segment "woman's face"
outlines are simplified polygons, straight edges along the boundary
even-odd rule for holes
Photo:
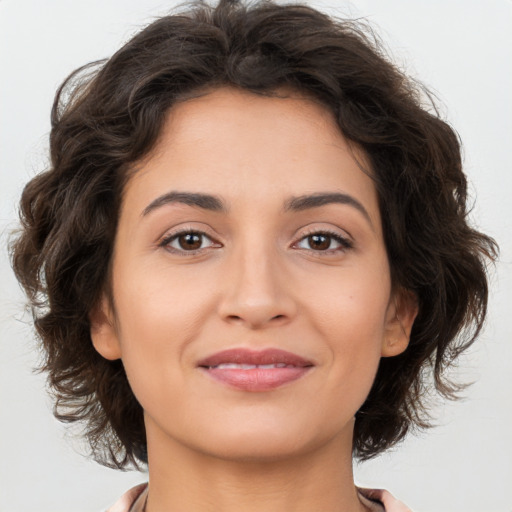
[[[376,191],[373,182],[360,168],[354,156],[364,163],[363,155],[350,149],[326,108],[292,93],[288,98],[267,98],[224,87],[203,97],[177,104],[170,113],[156,150],[138,168],[126,186],[115,244],[112,279],[114,312],[105,300],[92,317],[92,336],[96,349],[107,359],[122,358],[132,390],[144,409],[149,448],[154,442],[183,447],[229,459],[277,457],[311,450],[336,440],[351,445],[354,414],[365,400],[375,376],[380,357],[394,355],[406,349],[408,328],[415,313],[393,297]]]

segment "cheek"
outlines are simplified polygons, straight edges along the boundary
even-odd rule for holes
[[[143,403],[151,399],[152,394],[160,388],[179,386],[184,376],[182,372],[184,353],[188,345],[196,339],[212,307],[212,297],[205,293],[205,289],[196,283],[174,277],[170,279],[165,271],[154,268],[141,271],[138,275],[133,272],[118,273],[116,289],[116,309],[119,328],[118,333],[124,367],[135,395]]]
[[[177,271],[171,272],[163,265],[154,265],[147,268],[128,270],[118,275],[118,285],[116,289],[116,304],[122,317],[119,322],[123,327],[123,340],[132,339],[135,345],[139,341],[143,341],[145,345],[162,343],[166,345],[175,345],[179,338],[186,340],[193,336],[207,311],[211,310],[213,296],[208,291],[210,287],[195,276],[185,271]]]
[[[378,260],[372,265],[362,265],[340,269],[339,272],[333,272],[322,280],[321,286],[308,286],[309,292],[306,298],[318,321],[316,327],[329,333],[329,337],[336,336],[337,331],[340,335],[339,338],[342,343],[344,338],[351,339],[358,339],[363,345],[374,343],[376,338],[383,334],[386,324],[386,318],[391,292],[391,286],[388,267],[386,263],[377,264]]]
[[[321,291],[308,298],[310,304],[311,318],[315,329],[326,342],[332,368],[330,375],[333,387],[341,384],[350,383],[351,390],[359,389],[365,398],[373,382],[380,359],[383,340],[386,334],[386,320],[391,288],[388,267],[384,264],[369,266],[362,269],[347,269],[339,274],[337,279],[332,278],[325,281]]]

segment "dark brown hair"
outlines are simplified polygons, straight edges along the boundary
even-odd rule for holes
[[[131,391],[121,362],[101,358],[91,344],[89,314],[109,287],[109,269],[123,187],[134,164],[153,149],[171,105],[224,84],[271,96],[284,86],[319,100],[332,111],[344,136],[366,153],[378,191],[386,246],[394,285],[416,293],[420,311],[414,324],[408,349],[398,357],[382,359],[373,388],[355,418],[354,455],[369,459],[402,439],[410,428],[429,426],[426,397],[431,387],[446,397],[454,397],[457,386],[446,377],[445,371],[474,340],[482,327],[487,305],[486,259],[496,257],[495,241],[469,227],[465,176],[462,171],[459,140],[455,132],[440,118],[427,93],[389,62],[371,32],[356,22],[336,20],[304,5],[277,5],[267,1],[245,5],[234,0],[221,0],[216,8],[195,2],[179,14],[162,17],[140,32],[108,60],[81,68],[71,75],[58,91],[52,112],[51,167],[27,183],[21,199],[22,229],[12,245],[12,265],[30,300],[36,329],[46,356],[42,369],[48,372],[57,418],[67,422],[82,421],[96,460],[120,468],[146,460],[146,443],[142,409]]]

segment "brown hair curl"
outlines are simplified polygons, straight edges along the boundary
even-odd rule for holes
[[[129,386],[121,361],[107,361],[97,353],[91,344],[89,314],[109,284],[108,274],[123,187],[132,166],[153,148],[169,108],[176,102],[219,86],[229,85],[268,96],[284,85],[320,100],[332,111],[344,136],[366,152],[378,191],[385,238],[394,285],[415,292],[420,306],[408,349],[398,357],[382,359],[372,391],[355,417],[354,455],[369,459],[402,439],[411,426],[428,427],[424,390],[431,377],[440,395],[452,397],[457,388],[443,372],[474,341],[482,326],[487,308],[486,258],[494,259],[497,250],[494,241],[467,224],[466,179],[462,171],[459,138],[433,109],[421,104],[426,93],[389,63],[377,43],[362,26],[350,21],[338,21],[304,5],[277,5],[266,0],[247,6],[234,0],[221,0],[217,8],[194,2],[185,12],[160,18],[135,36],[109,60],[79,69],[66,80],[57,93],[52,112],[51,168],[26,184],[21,201],[22,230],[12,247],[12,265],[30,300],[36,329],[45,353],[44,369],[55,397],[55,416],[65,422],[82,421],[96,460],[120,469],[147,459],[143,412]]]

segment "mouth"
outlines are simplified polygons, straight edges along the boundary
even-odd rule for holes
[[[259,392],[272,390],[294,381],[306,375],[314,366],[313,362],[292,353],[278,349],[268,349],[260,351],[255,351],[247,349],[230,349],[212,355],[198,362],[198,368],[214,379],[233,388],[245,391]]]

